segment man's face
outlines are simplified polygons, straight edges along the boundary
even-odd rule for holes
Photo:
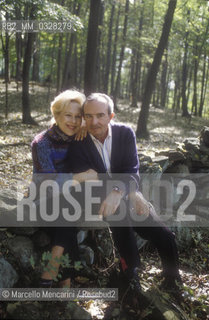
[[[113,118],[114,114],[108,114],[108,107],[106,102],[104,101],[99,101],[93,100],[87,102],[84,107],[84,119],[85,119],[88,132],[90,133],[96,138],[103,143],[106,137],[107,137],[108,129],[108,125],[111,119]]]

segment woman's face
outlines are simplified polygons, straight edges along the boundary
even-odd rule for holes
[[[56,118],[56,122],[58,126],[66,135],[71,136],[77,133],[81,125],[82,119],[81,106],[76,102],[71,102],[71,103],[65,106],[62,111]]]

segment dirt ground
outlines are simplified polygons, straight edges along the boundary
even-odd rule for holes
[[[23,189],[31,179],[32,173],[32,162],[30,145],[34,136],[41,131],[46,129],[50,124],[49,102],[47,90],[48,89],[34,85],[31,88],[31,104],[32,116],[37,122],[39,126],[34,126],[22,124],[21,119],[21,90],[17,91],[15,83],[11,83],[9,87],[9,115],[7,120],[4,116],[5,101],[4,103],[4,85],[1,81],[0,86],[0,183],[1,189],[11,189],[16,190],[16,186],[18,182],[24,182]],[[208,311],[209,305],[209,278],[208,276],[209,264],[208,258],[209,254],[209,239],[208,232],[202,232],[198,240],[197,236],[194,232],[194,245],[189,252],[182,250],[180,257],[181,271],[182,277],[185,285],[188,290],[190,297],[182,307],[187,313],[191,319],[208,319],[204,310]],[[150,140],[142,140],[137,142],[138,150],[148,155],[154,156],[155,151],[170,149],[174,149],[188,137],[197,137],[202,127],[209,124],[209,119],[203,118],[193,117],[191,122],[183,118],[179,114],[176,120],[171,110],[162,110],[151,107],[149,121]],[[156,281],[153,275],[160,272],[160,264],[155,251],[148,252],[144,251],[142,254],[143,269],[142,274],[142,283],[149,287],[156,285]],[[139,108],[131,110],[128,105],[123,101],[119,106],[119,111],[117,114],[117,120],[131,126],[135,131],[139,112]],[[54,91],[52,89],[51,94],[51,100],[53,97]],[[90,308],[90,303],[87,309]]]

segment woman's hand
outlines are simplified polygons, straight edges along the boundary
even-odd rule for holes
[[[75,137],[75,141],[82,141],[87,135],[87,129],[85,123],[83,123],[76,135]]]
[[[78,183],[81,183],[87,180],[99,180],[98,177],[98,175],[96,171],[92,169],[91,169],[87,170],[87,171],[76,174],[73,175],[73,179],[76,180],[77,180]]]
[[[85,180],[99,180],[98,178],[98,174],[95,170],[91,169],[90,169],[85,172],[84,173],[84,174],[86,178]]]

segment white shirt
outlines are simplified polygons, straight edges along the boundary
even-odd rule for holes
[[[111,173],[111,165],[110,160],[111,162],[112,143],[112,131],[110,123],[108,126],[108,134],[105,140],[104,139],[104,143],[102,143],[91,134],[90,135],[101,157],[104,164],[105,168],[108,173]]]

